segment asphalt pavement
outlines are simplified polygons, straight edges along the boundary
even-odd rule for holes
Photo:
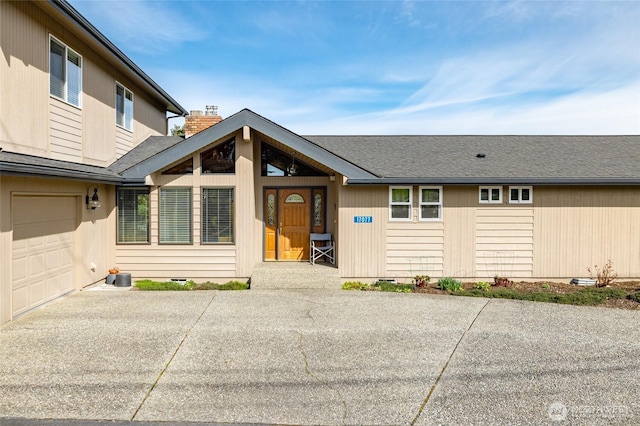
[[[640,424],[640,312],[612,309],[465,297],[349,291],[296,290],[284,291],[241,291],[150,292],[132,291],[82,291],[0,327],[0,425],[154,425],[163,424],[397,425],[470,424]]]

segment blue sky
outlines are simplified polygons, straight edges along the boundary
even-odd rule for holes
[[[217,105],[223,118],[246,107],[299,134],[640,134],[640,1],[471,1],[222,1],[70,0],[71,4],[188,110],[204,110],[206,105]]]

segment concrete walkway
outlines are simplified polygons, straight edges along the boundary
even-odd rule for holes
[[[340,274],[338,268],[328,262],[320,262],[313,265],[307,261],[293,262],[262,262],[258,263],[254,266],[253,273],[251,277],[251,290],[296,289],[328,289],[337,290],[341,289],[341,285]]]
[[[114,292],[86,291],[67,298],[0,328],[0,425],[10,424],[9,418],[144,421],[327,425],[551,424],[640,424],[640,312],[513,301],[411,294],[309,290],[251,291],[225,292]]]

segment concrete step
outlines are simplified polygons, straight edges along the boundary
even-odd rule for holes
[[[341,289],[341,284],[340,277],[338,268],[328,263],[317,263],[313,266],[308,262],[262,262],[255,265],[250,284],[250,289]]]

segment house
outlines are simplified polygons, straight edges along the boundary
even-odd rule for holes
[[[588,274],[585,268],[611,260],[620,277],[640,277],[640,136],[301,136],[246,108],[222,120],[214,109],[189,114],[63,0],[44,2],[0,2],[2,46],[0,116],[0,324],[66,293],[103,280],[109,268],[116,265],[136,278],[214,280],[249,279],[258,263],[308,260],[310,233],[332,233],[336,243],[336,266],[342,281],[388,278],[409,282],[415,274],[483,280],[500,274],[513,279],[567,279]],[[186,138],[167,135],[167,114],[186,115]]]
[[[300,136],[253,112],[245,109],[186,139],[163,137],[145,141],[110,166],[132,185],[118,188],[119,200],[132,200],[129,206],[118,205],[119,231],[115,252],[115,263],[137,276],[165,278],[182,275],[195,280],[249,279],[256,263],[309,259],[309,233],[331,232],[336,240],[337,266],[342,280],[392,278],[408,282],[416,275],[445,276],[483,280],[499,274],[514,279],[567,279],[588,274],[586,268],[611,260],[621,277],[640,277],[640,136]],[[137,241],[123,229],[142,222],[145,230]]]
[[[64,0],[34,2],[8,1],[0,2],[0,140],[0,323],[64,294],[103,279],[105,270],[113,266],[115,247],[115,188],[124,180],[107,166],[150,136],[167,135],[167,114],[182,116],[188,112],[180,105]]]

